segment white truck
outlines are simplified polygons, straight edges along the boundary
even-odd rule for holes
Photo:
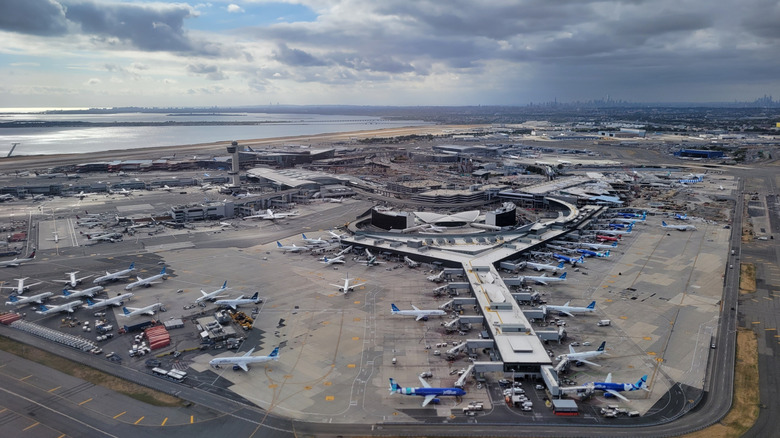
[[[599,322],[598,320],[597,326],[610,326],[611,324],[611,320],[600,320]]]

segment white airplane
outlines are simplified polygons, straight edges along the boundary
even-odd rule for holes
[[[118,306],[122,305],[124,300],[128,300],[135,294],[131,293],[126,293],[112,298],[104,299],[97,299],[97,302],[93,302],[91,299],[87,298],[87,304],[83,307],[93,310],[105,307],[112,305],[114,306]]]
[[[343,285],[331,284],[330,285],[335,287],[338,288],[339,292],[343,292],[346,296],[347,292],[354,291],[355,288],[362,286],[366,284],[366,282],[355,284],[350,284],[351,278],[346,278],[344,279],[344,283]]]
[[[433,275],[427,277],[427,280],[433,282],[438,283],[444,280],[444,269],[437,274]]]
[[[546,277],[546,273],[539,276],[524,276],[522,277],[524,281],[532,281],[538,284],[542,285],[546,285],[552,282],[561,282],[566,281],[567,272],[564,272],[561,276],[557,277]]]
[[[725,190],[723,186],[721,185],[719,185],[719,190]]]
[[[289,217],[298,216],[298,213],[296,212],[274,213],[271,209],[267,209],[265,213],[259,213],[244,217],[243,219],[252,219],[256,218],[260,219],[269,220],[284,219]]]
[[[97,284],[109,281],[114,281],[120,279],[128,278],[126,274],[128,274],[136,269],[134,267],[134,262],[132,262],[128,269],[121,270],[113,273],[106,271],[106,275],[98,277],[93,280],[93,284]]]
[[[158,302],[148,306],[142,308],[124,307],[122,309],[123,311],[120,315],[124,317],[130,317],[138,315],[146,314],[152,316],[154,315],[156,311],[160,309],[164,305]]]
[[[303,232],[302,234],[302,238],[305,244],[308,245],[319,246],[323,246],[330,245],[330,242],[319,237],[315,239],[311,238],[307,238]]]
[[[597,357],[606,353],[605,348],[606,341],[603,341],[596,350],[581,352],[576,352],[571,344],[569,346],[570,353],[556,357],[560,362],[556,365],[555,370],[559,372],[569,363],[573,362],[579,366],[582,362],[594,366],[598,367],[602,366],[588,360]]]
[[[23,263],[28,262],[34,260],[35,256],[35,251],[32,252],[28,257],[24,258],[15,258],[12,260],[0,261],[0,267],[18,267]]]
[[[582,242],[578,245],[585,247],[598,250],[599,249],[605,249],[609,250],[613,249],[617,247],[617,243],[616,241],[611,244],[611,245],[592,243],[582,243]]]
[[[116,242],[120,241],[124,238],[121,233],[113,232],[115,233],[108,233],[100,235],[96,235],[86,234],[88,240],[99,241],[103,241]]]
[[[71,299],[84,297],[88,297],[92,298],[94,295],[98,294],[105,289],[101,286],[95,286],[90,288],[82,290],[82,291],[63,289],[63,294],[57,298],[71,298]]]
[[[10,295],[9,300],[5,303],[6,307],[11,305],[16,306],[32,303],[42,304],[44,299],[51,297],[54,294],[51,292],[44,292],[44,293],[22,298],[20,298],[15,295]]]
[[[195,301],[198,304],[205,300],[215,301],[217,297],[221,297],[220,293],[224,292],[230,289],[227,285],[227,280],[225,280],[222,286],[218,289],[212,292],[207,293],[201,289],[202,296],[197,298]]]
[[[55,313],[64,312],[73,313],[76,307],[80,306],[83,302],[80,300],[76,300],[60,305],[51,307],[41,304],[40,306],[40,310],[35,313],[43,315],[49,315]]]
[[[404,256],[404,262],[411,268],[419,267],[420,263],[415,261],[411,259],[407,256]]]
[[[136,287],[140,286],[144,286],[149,287],[153,284],[155,284],[156,280],[161,279],[165,280],[166,275],[167,275],[166,271],[166,267],[163,267],[160,273],[152,276],[145,279],[137,275],[137,281],[131,283],[126,286],[124,290],[131,290]]]
[[[385,262],[378,261],[376,256],[374,256],[366,247],[365,251],[367,256],[366,265],[367,266],[372,266],[382,264]]]
[[[0,196],[0,202],[9,201],[14,199],[13,195],[9,194],[3,194],[1,195]]]
[[[395,304],[391,304],[391,315],[411,316],[415,316],[417,321],[423,320],[427,320],[429,316],[442,316],[446,315],[446,312],[438,309],[434,310],[422,310],[413,305],[412,304],[413,310],[399,310]]]
[[[625,234],[631,234],[631,226],[629,226],[629,229],[623,230],[617,230],[613,229],[607,230],[603,229],[595,230],[592,231],[594,232],[601,235],[614,236],[621,236]]]
[[[283,250],[286,252],[288,251],[293,252],[297,252],[306,251],[310,249],[306,247],[299,247],[294,244],[288,246],[284,245],[282,245],[278,240],[277,242],[277,246],[278,248]]]
[[[161,188],[164,190],[168,192],[173,192],[171,191],[175,190],[167,185],[165,185]]]
[[[538,263],[527,261],[525,265],[537,271],[545,271],[549,270],[554,273],[559,270],[563,270],[565,265],[565,261],[561,261],[558,265],[554,265]]]
[[[680,231],[693,231],[698,229],[693,225],[685,224],[687,225],[669,225],[664,221],[662,221],[662,227],[665,228],[670,229],[674,229]]]
[[[234,370],[241,369],[248,372],[248,364],[255,363],[261,363],[279,359],[279,347],[275,347],[271,354],[264,356],[250,356],[254,351],[254,347],[242,356],[226,357],[212,359],[209,363],[213,367],[218,368],[222,365],[229,364],[233,365]]]
[[[570,300],[561,306],[557,305],[541,305],[542,309],[546,314],[548,310],[556,311],[567,315],[573,317],[575,313],[591,313],[595,311],[595,306],[596,302],[592,301],[587,307],[583,307],[569,306]]]
[[[337,257],[342,256],[348,253],[353,249],[352,245],[351,245],[347,247],[338,252],[335,256]]]
[[[52,238],[45,239],[48,241],[53,241],[56,243],[60,242],[59,241],[59,236],[57,231],[53,231],[55,232],[52,232],[53,236]]]
[[[31,284],[25,284],[25,281],[30,277],[24,277],[26,278],[14,279],[18,282],[16,287],[10,286],[0,286],[1,289],[10,289],[14,291],[17,295],[21,295],[32,287],[43,283],[44,282],[39,282]]]
[[[253,296],[249,298],[242,298],[245,296],[241,295],[236,299],[217,300],[214,304],[218,306],[230,307],[234,310],[236,310],[238,306],[245,304],[256,304],[263,300],[258,297],[259,293],[255,292]]]
[[[343,238],[348,236],[346,235],[340,235],[330,230],[327,232],[335,239],[339,241]]]
[[[122,188],[119,190],[109,190],[109,193],[112,194],[120,194],[126,196],[130,196],[134,193],[133,192],[132,190],[127,190],[126,188]]]
[[[69,280],[53,280],[53,281],[67,285],[71,287],[75,287],[83,281],[83,280],[94,276],[93,274],[88,275],[84,277],[78,278],[77,279],[76,275],[80,271],[76,271],[65,274],[69,276]]]
[[[328,265],[337,264],[343,264],[345,263],[344,256],[336,256],[338,257],[331,258],[323,257],[320,262]]]

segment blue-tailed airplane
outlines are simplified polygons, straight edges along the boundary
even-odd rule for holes
[[[633,223],[628,224],[618,223],[609,223],[608,225],[610,229],[626,229],[631,228],[633,227]]]
[[[546,273],[540,276],[524,276],[522,277],[525,282],[533,281],[534,282],[541,285],[546,285],[551,282],[559,282],[566,281],[567,273],[565,272],[558,277],[547,277]]]
[[[602,253],[590,250],[584,249],[576,249],[577,252],[582,254],[587,257],[593,256],[596,257],[608,257],[610,256],[610,252],[608,249],[606,252]]]
[[[447,315],[445,311],[437,309],[429,310],[422,310],[413,305],[412,304],[413,310],[400,310],[396,305],[391,303],[391,314],[394,315],[408,316],[412,316],[416,317],[416,321],[427,320],[429,316],[442,316]]]
[[[274,360],[275,361],[279,360],[279,348],[277,345],[268,356],[251,356],[255,349],[253,348],[242,356],[224,357],[212,359],[209,363],[213,367],[218,368],[222,365],[228,364],[233,366],[234,370],[242,369],[244,371],[248,371],[249,369],[247,365],[254,363],[261,363]]]
[[[674,229],[680,231],[693,231],[698,229],[693,225],[669,225],[664,221],[662,221],[662,226],[663,228]]]
[[[690,218],[686,215],[688,214],[681,214],[677,213],[679,214],[675,214],[675,219],[680,220],[687,220]]]
[[[101,286],[95,286],[90,288],[79,291],[77,290],[73,290],[63,289],[63,294],[57,298],[67,298],[72,299],[84,297],[88,297],[91,298],[100,293],[105,289]]]
[[[646,384],[647,380],[647,375],[643,375],[640,380],[634,384],[628,383],[612,383],[612,375],[610,372],[604,382],[591,382],[581,386],[565,387],[559,388],[564,392],[582,392],[591,393],[596,390],[603,391],[605,397],[609,397],[614,396],[622,399],[625,401],[629,401],[627,398],[620,394],[620,392],[627,391],[633,391],[641,389],[647,391],[649,391]]]
[[[559,270],[563,270],[565,265],[565,261],[561,261],[558,265],[552,265],[548,264],[538,263],[527,261],[525,265],[537,271],[544,271],[549,270],[553,272],[557,272]]]
[[[578,258],[570,257],[563,255],[555,253],[553,253],[553,257],[554,257],[559,260],[575,265],[578,263],[584,263],[584,256],[580,255],[580,257]]]
[[[422,408],[432,402],[435,404],[439,403],[439,399],[436,397],[445,396],[450,396],[461,397],[467,394],[463,389],[454,387],[446,388],[433,387],[420,377],[418,377],[423,387],[402,387],[397,384],[392,377],[389,379],[390,385],[389,390],[391,394],[396,393],[404,395],[420,396],[425,398],[422,403]]]
[[[580,246],[583,246],[592,249],[605,249],[609,250],[617,247],[617,243],[618,242],[614,241],[611,245],[592,243],[580,243]]]
[[[573,317],[575,313],[591,313],[595,311],[595,306],[596,302],[592,301],[587,307],[570,306],[570,300],[563,305],[548,305],[546,304],[541,306],[545,314],[549,310],[556,311],[567,315]]]
[[[646,211],[644,211],[640,214],[636,213],[622,212],[618,212],[617,215],[624,218],[633,219],[641,221],[644,221],[646,218]]]

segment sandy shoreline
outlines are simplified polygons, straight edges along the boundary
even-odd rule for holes
[[[0,171],[30,170],[67,164],[124,159],[156,159],[173,154],[205,153],[212,154],[226,154],[226,148],[232,140],[216,142],[195,144],[140,148],[71,154],[14,156],[0,160]],[[290,143],[324,143],[348,140],[354,138],[392,137],[412,135],[438,135],[455,130],[461,130],[481,127],[485,125],[430,125],[360,131],[352,131],[311,135],[294,136],[258,139],[238,139],[239,144],[244,146],[257,147],[273,144],[283,145]]]

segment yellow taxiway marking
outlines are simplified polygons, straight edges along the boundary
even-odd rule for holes
[[[626,316],[620,316],[619,318],[623,320],[627,320],[629,318]]]
[[[29,426],[22,430],[25,431],[26,431],[40,424],[40,422],[37,422]]]
[[[68,435],[65,434],[63,434],[58,437],[59,438],[64,438]]]
[[[769,300],[773,300],[773,298],[771,297],[763,297],[764,299]]]
[[[649,340],[648,341],[652,340],[652,337],[647,336],[642,338],[645,340]]]
[[[113,418],[116,419],[121,416],[125,414],[128,411],[123,411],[125,412],[122,412],[114,416]]]
[[[767,328],[764,330],[769,331],[775,331],[778,329],[776,328]]]
[[[269,387],[268,388],[274,389],[272,388],[276,388],[279,386],[276,384],[271,384],[267,386]]]
[[[354,368],[357,366],[354,364],[348,364],[347,367],[350,368]]]
[[[135,425],[136,425],[140,422],[146,417],[143,416],[139,418],[134,424]]]
[[[30,377],[34,376],[33,375],[30,375],[26,376],[22,378],[18,379],[21,381],[23,381],[29,378]]]
[[[190,422],[190,424],[193,424],[194,422],[194,415],[191,415]]]
[[[92,398],[90,398],[86,400],[81,402],[80,404],[79,402],[79,406],[80,406],[91,401],[92,400],[94,399]]]
[[[54,391],[55,391],[60,388],[62,387],[60,386],[53,388],[47,391],[50,392],[50,393]]]
[[[166,417],[161,424],[161,426],[163,426],[167,423],[168,417]]]
[[[0,413],[2,413],[6,411],[8,409],[6,408],[2,408],[2,410],[0,410]]]
[[[328,381],[322,383],[324,384],[322,385],[327,386],[331,386],[332,384],[332,382]]]
[[[352,340],[358,340],[361,338],[357,337],[352,337]]]
[[[327,401],[334,401],[335,399],[335,397],[333,396],[326,396],[325,399]]]
[[[753,321],[752,324],[756,325],[754,324],[759,324],[762,322],[758,321]]]

